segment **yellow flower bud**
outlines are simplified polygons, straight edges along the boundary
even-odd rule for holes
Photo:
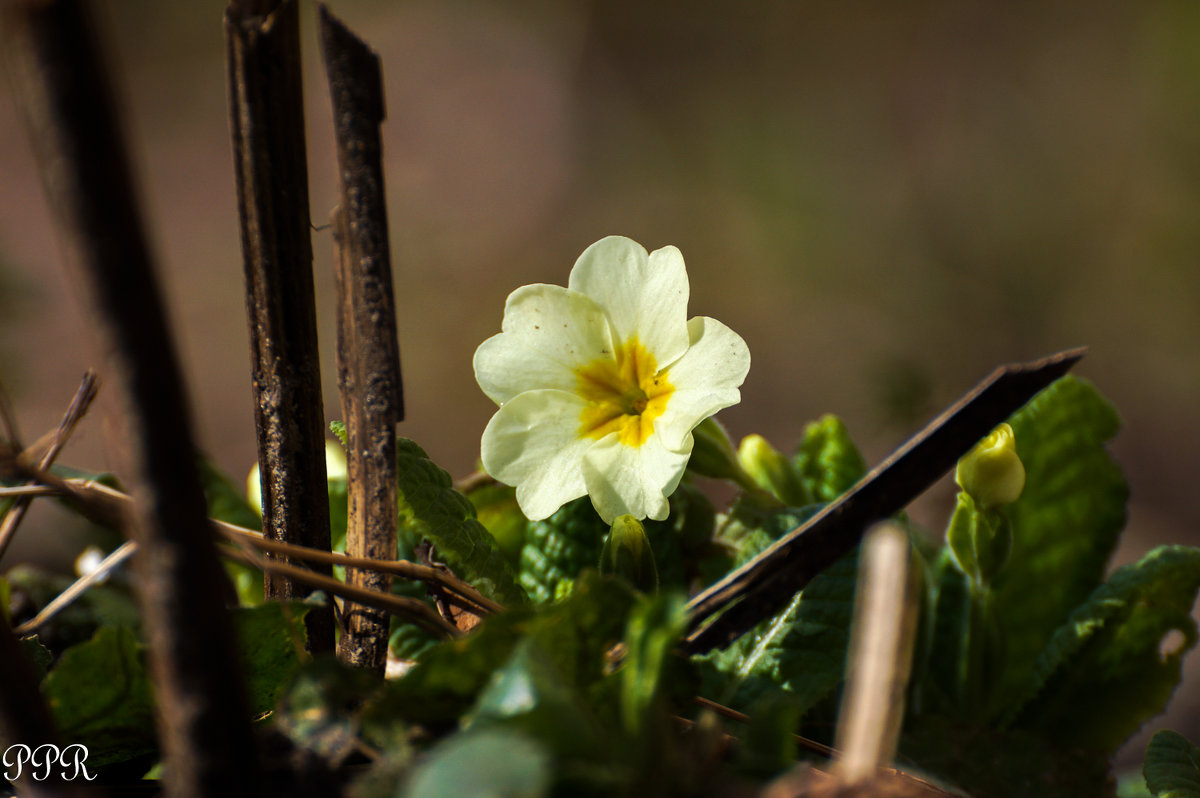
[[[958,461],[956,472],[956,482],[963,491],[971,496],[977,506],[984,511],[1017,501],[1023,489],[1025,482],[1025,470],[1016,450],[1014,433],[1010,425],[1003,423]]]

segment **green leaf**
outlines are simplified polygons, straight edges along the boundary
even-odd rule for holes
[[[962,691],[965,675],[970,616],[970,590],[967,578],[957,566],[948,548],[942,548],[938,559],[929,566],[930,595],[929,610],[923,620],[923,630],[927,643],[923,651],[918,650],[914,671],[918,676],[917,707],[923,712],[936,712],[949,715],[957,714],[962,708]]]
[[[313,605],[303,601],[269,602],[258,606],[233,610],[233,617],[246,680],[247,693],[251,714],[257,715],[267,711],[275,705],[277,694],[299,665],[307,656],[305,649],[306,634],[304,620]]]
[[[619,674],[621,689],[621,717],[626,731],[635,738],[642,736],[651,724],[654,710],[664,691],[664,682],[672,649],[678,644],[687,622],[686,607],[682,594],[668,593],[641,600],[630,615],[625,634],[626,656]]]
[[[817,502],[828,502],[834,500],[857,482],[866,472],[866,463],[853,443],[843,422],[835,415],[826,415],[808,424],[793,459],[805,488]]]
[[[533,639],[567,681],[583,690],[603,678],[604,653],[619,641],[629,612],[637,597],[624,581],[585,571],[569,598],[537,608],[519,607],[486,618],[470,635],[442,642],[424,654],[419,662],[404,677],[390,682],[368,714],[372,722],[385,725],[395,718],[421,723],[453,721],[468,709],[497,670],[507,662],[521,639]]]
[[[501,484],[488,484],[471,491],[466,495],[475,508],[477,518],[494,538],[513,564],[519,563],[521,549],[524,545],[528,520],[521,511],[515,497],[515,488]]]
[[[558,757],[603,762],[611,750],[612,735],[599,721],[586,700],[585,693],[573,684],[569,674],[562,673],[536,640],[526,638],[518,643],[507,662],[494,672],[465,721],[473,729],[499,723],[541,742]]]
[[[210,518],[253,530],[262,531],[262,519],[240,489],[206,457],[200,456],[198,460],[199,471],[207,503],[207,512]],[[223,565],[234,586],[240,605],[251,606],[262,604],[264,600],[263,576],[261,571],[248,565],[226,560]]]
[[[1006,708],[1027,689],[1031,670],[1049,637],[1102,581],[1109,559],[1126,519],[1127,483],[1105,447],[1121,425],[1115,411],[1088,382],[1068,375],[1051,385],[1010,418],[1018,451],[1027,473],[1023,495],[1007,509],[1013,536],[1010,560],[993,582],[993,600],[1006,651],[999,684],[993,692],[995,710]]]
[[[348,446],[348,434],[345,423],[339,420],[332,420],[329,425],[330,430],[338,439],[342,445],[344,447]]]
[[[142,649],[133,632],[126,627],[101,627],[90,641],[67,649],[42,682],[42,692],[65,742],[84,744],[89,750],[88,765],[97,767],[130,759],[156,750],[154,713],[149,680],[143,664]]]
[[[521,734],[499,729],[486,729],[451,737],[433,749],[429,757],[413,773],[404,795],[414,798],[531,798],[548,795],[551,782],[551,758],[541,745]]]
[[[719,684],[718,700],[744,711],[773,687],[785,687],[794,694],[797,711],[805,712],[834,691],[842,679],[857,577],[857,549],[821,573],[777,615],[761,623],[724,650],[709,656],[710,662],[725,679],[709,679],[709,688]],[[750,540],[764,545],[804,521],[821,508],[817,506],[781,512],[767,519]],[[756,552],[752,544],[741,552],[741,558],[751,558]]]
[[[924,716],[907,725],[900,746],[900,756],[918,768],[961,787],[973,798],[1011,798],[1015,796],[1036,796],[1040,798],[1111,798],[1115,794],[1106,758],[1098,752],[1074,750],[1039,735],[1013,731],[1004,732],[955,723],[945,718]]]
[[[1161,712],[1180,679],[1183,655],[1197,643],[1197,629],[1191,613],[1200,584],[1200,548],[1168,546],[1152,550],[1140,562],[1119,569],[1057,630],[1032,670],[1033,685],[1010,718],[1010,726],[1036,731],[1063,744],[1112,752],[1148,718]]]
[[[529,524],[520,559],[519,581],[534,603],[546,603],[569,593],[574,581],[584,569],[597,567],[608,527],[597,514],[588,497],[584,496],[566,504],[549,517]]]
[[[1181,735],[1168,729],[1156,733],[1148,743],[1143,769],[1146,785],[1150,792],[1158,798],[1200,798],[1200,750]]]
[[[53,654],[39,640],[35,635],[22,638],[20,642],[23,651],[31,666],[36,677],[40,680],[46,675],[53,662]]]
[[[331,655],[323,655],[300,667],[284,685],[271,720],[272,726],[288,737],[297,748],[315,753],[334,767],[362,748],[359,739],[365,706],[371,697],[382,688],[382,681],[372,674],[362,670],[343,665]]]
[[[207,503],[209,517],[251,530],[262,531],[262,518],[246,498],[242,489],[216,467],[208,458],[201,456],[198,460],[198,467]]]
[[[433,463],[419,446],[410,440],[397,440],[400,528],[410,541],[425,539],[436,545],[438,556],[458,574],[487,595],[505,604],[525,603],[525,594],[517,584],[514,570],[495,540],[477,519],[472,505],[468,499],[453,489],[449,474]]]
[[[109,581],[91,587],[75,601],[38,629],[39,641],[53,652],[58,652],[90,640],[100,626],[110,625],[137,628],[140,623],[139,610],[123,574],[110,575]],[[76,581],[70,577],[46,572],[34,566],[23,564],[14,567],[6,574],[14,599],[27,606],[30,610],[14,621],[20,622],[29,618]]]

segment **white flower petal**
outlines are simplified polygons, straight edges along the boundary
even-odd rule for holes
[[[637,518],[665,519],[669,512],[667,497],[674,492],[684,472],[692,447],[692,442],[689,434],[685,451],[672,451],[665,448],[657,436],[652,436],[639,447],[626,446],[619,441],[617,433],[613,433],[594,443],[583,456],[582,469],[587,491],[598,513],[605,522],[610,524],[618,515],[629,514]]]
[[[655,430],[667,449],[678,450],[699,422],[719,411],[740,402],[740,388],[751,366],[749,350],[742,338],[721,322],[705,317],[696,317],[687,322],[691,345],[684,355],[668,367],[667,380],[676,388],[668,400],[663,415],[655,420]]]
[[[502,404],[524,391],[542,389],[575,390],[577,382],[576,368],[601,357],[611,357],[613,344],[608,322],[602,309],[589,297],[560,286],[537,284],[523,287],[510,294],[506,303],[501,333],[483,342],[475,352],[474,363],[476,378],[483,391],[495,402]]]
[[[689,285],[682,255],[676,247],[668,246],[649,254],[640,244],[622,236],[609,236],[588,247],[575,263],[567,286],[594,299],[607,312],[617,343],[624,343],[636,336],[661,365],[677,359],[687,348],[686,312],[689,295]]]
[[[565,503],[586,494],[586,487],[581,467],[584,452],[594,443],[591,439],[581,438],[578,433],[579,421],[584,401],[573,393],[555,390],[535,390],[519,394],[503,405],[493,416],[484,431],[481,444],[481,457],[485,471],[503,483],[517,486],[516,496],[523,513],[532,520],[546,518]]]

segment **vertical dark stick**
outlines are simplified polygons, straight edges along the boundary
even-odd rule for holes
[[[258,795],[258,767],[229,619],[221,604],[230,588],[216,556],[197,470],[190,418],[182,381],[139,214],[125,148],[114,109],[113,94],[89,14],[78,0],[4,2],[4,49],[21,98],[51,206],[58,216],[68,262],[89,301],[112,359],[124,407],[122,449],[113,454],[128,457],[135,491],[140,599],[159,708],[159,732],[165,755],[166,793],[170,796],[231,796]]]
[[[324,413],[321,389],[311,248],[297,2],[290,0],[264,4],[274,7],[259,9],[249,0],[232,0],[225,14],[231,123],[237,177],[252,361],[252,375],[265,537],[327,551],[331,546],[324,452]],[[332,607],[308,614],[309,648],[314,651],[333,650]],[[266,597],[283,599],[306,596],[311,590],[286,578],[264,574]],[[329,566],[316,566],[326,574],[332,574]]]
[[[346,550],[352,556],[394,559],[396,555],[397,488],[395,426],[404,416],[381,158],[380,125],[385,115],[379,61],[369,48],[319,5],[321,37],[332,97],[342,200],[334,215],[339,294],[338,374],[348,438],[349,516]],[[385,668],[389,619],[377,611],[348,604],[338,652],[343,661],[380,673]],[[377,590],[389,590],[390,577],[357,570],[347,577],[355,584]]]

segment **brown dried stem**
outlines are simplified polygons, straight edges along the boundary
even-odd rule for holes
[[[324,451],[324,414],[321,388],[311,250],[298,14],[296,1],[256,2],[232,0],[225,13],[231,127],[236,168],[252,361],[252,380],[262,492],[263,532],[268,539],[328,550],[331,542]],[[310,651],[333,650],[332,607],[310,612],[307,618]],[[290,598],[306,596],[308,588],[273,573],[265,575],[264,592],[268,598]]]
[[[98,391],[98,382],[95,374],[89,370],[84,376],[77,392],[54,435],[51,443],[39,462],[39,469],[46,469],[54,462],[79,422],[87,412]],[[2,559],[30,505],[33,496],[22,496],[15,501],[0,523],[0,559]]]
[[[217,558],[196,465],[189,409],[142,223],[108,73],[92,22],[81,0],[11,0],[3,4],[5,47],[51,206],[58,215],[68,262],[87,297],[114,365],[125,413],[115,458],[128,457],[135,487],[141,606],[159,710],[159,730],[165,756],[166,795],[258,795],[259,769],[248,719],[230,621],[220,602],[231,590]]]
[[[338,377],[347,434],[348,507],[349,511],[346,550],[349,555],[377,559],[395,558],[396,547],[397,491],[395,426],[404,416],[381,159],[380,125],[385,115],[378,58],[322,6],[318,6],[322,45],[331,92],[341,189],[341,205],[333,214],[338,294]],[[376,611],[354,607],[344,613],[345,629],[337,647],[344,662],[380,673],[385,669],[388,631],[387,617]],[[391,580],[385,575],[358,571],[349,577],[358,587],[387,592]]]
[[[264,551],[287,555],[289,559],[341,566],[350,569],[376,571],[411,580],[421,581],[441,591],[454,605],[477,615],[485,615],[504,611],[503,606],[485,596],[447,570],[401,560],[382,560],[354,557],[267,540],[260,533],[210,518],[214,531],[229,541],[240,546],[248,545]],[[67,500],[86,517],[96,522],[119,530],[131,509],[131,498],[122,492],[94,482],[61,478],[24,463],[20,455],[0,453],[0,464],[5,471],[18,474],[38,483],[22,490],[35,491],[40,495],[57,495]],[[34,618],[21,625],[17,632],[24,634],[31,632],[56,614],[93,583],[133,554],[137,545],[131,541],[108,555],[95,572],[79,579],[51,602]],[[340,582],[325,576],[318,589],[350,599],[361,594],[346,591]],[[309,571],[297,580],[310,584]]]

